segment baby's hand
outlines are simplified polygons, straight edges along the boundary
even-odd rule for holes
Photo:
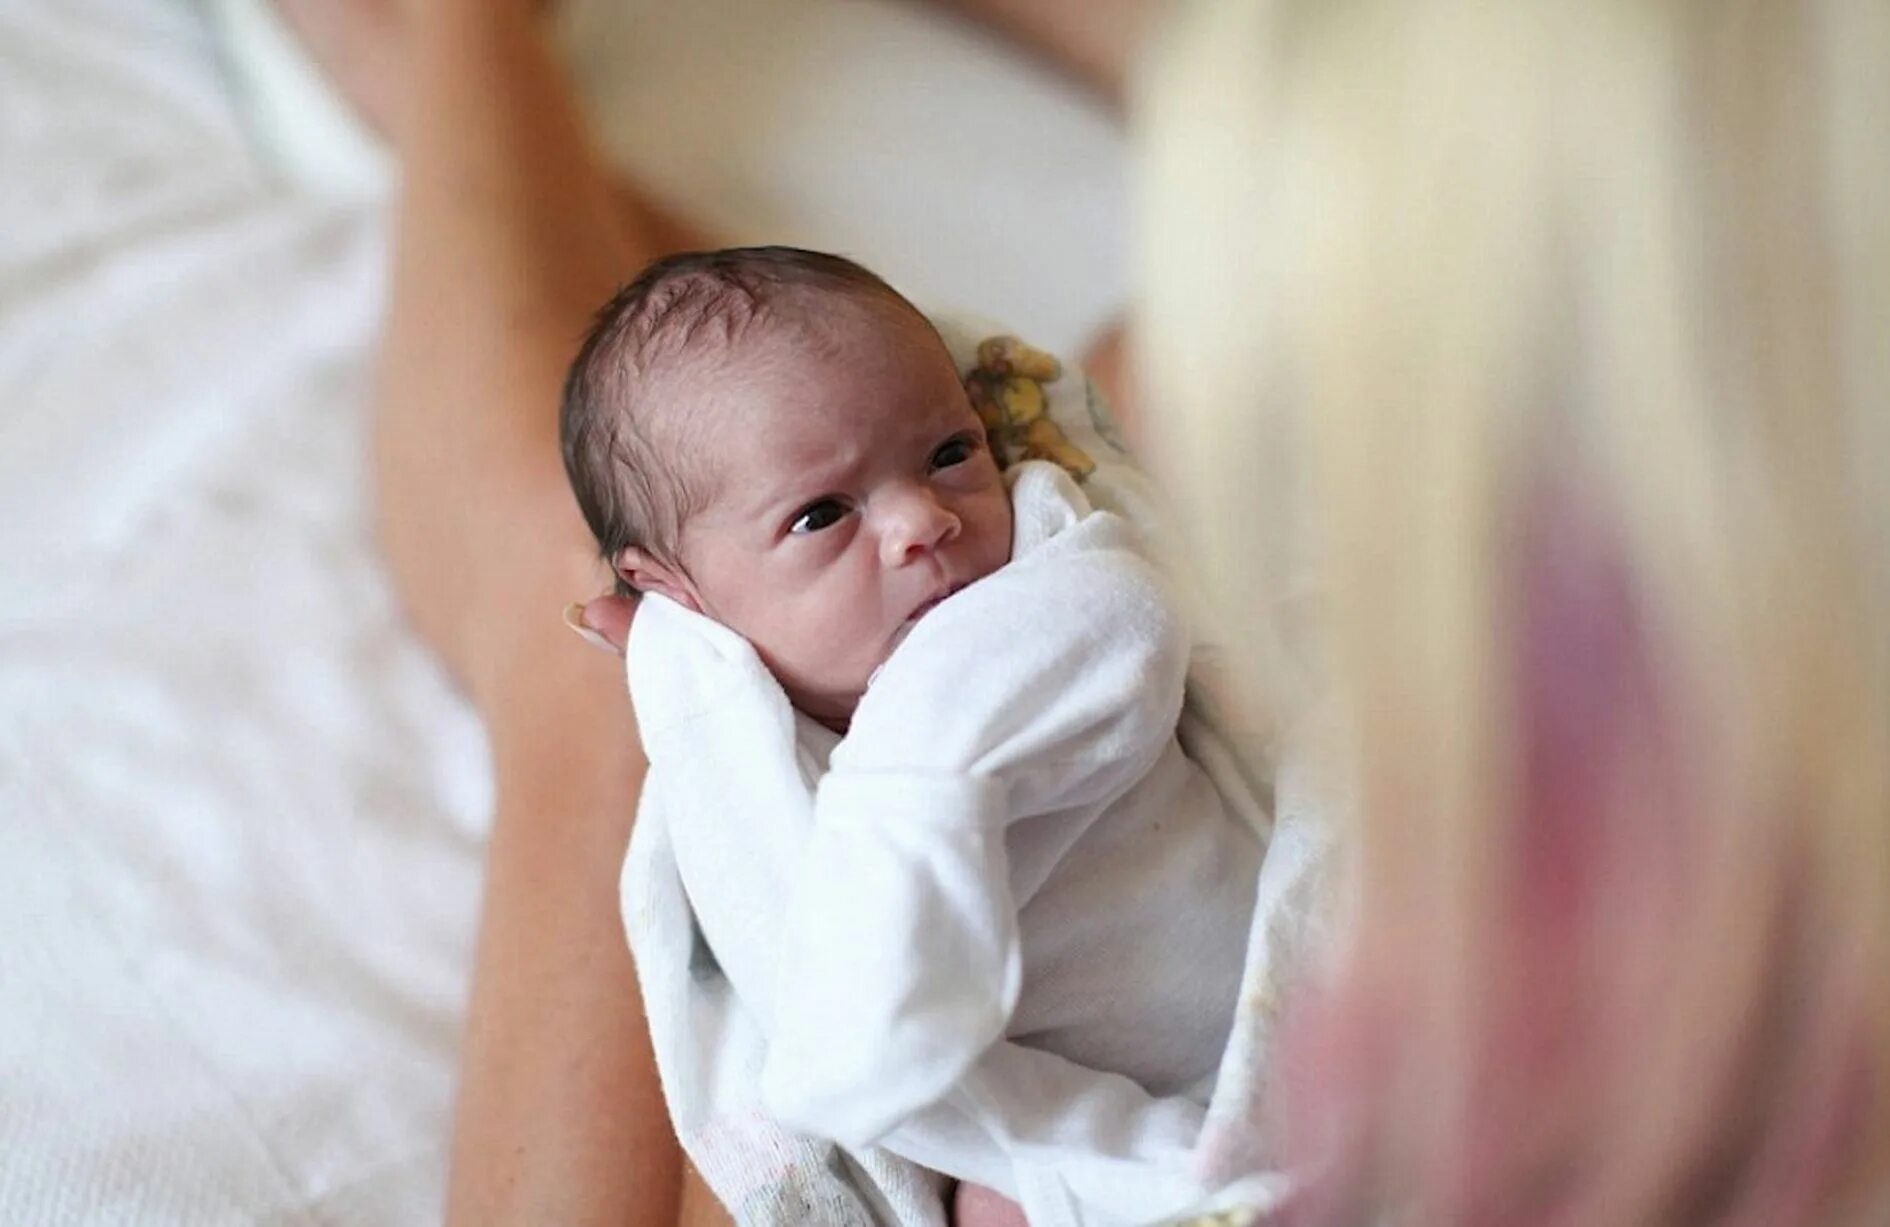
[[[573,603],[564,607],[563,620],[571,629],[588,643],[621,656],[625,653],[629,633],[636,609],[636,598],[607,594],[584,603]]]
[[[953,1227],[1028,1227],[1022,1208],[989,1188],[970,1184],[960,1184],[956,1190],[952,1213]]]

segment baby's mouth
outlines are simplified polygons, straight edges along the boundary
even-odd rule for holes
[[[917,607],[906,620],[904,625],[907,629],[914,624],[933,609],[963,588],[965,584],[953,584],[941,593]]]
[[[894,632],[890,638],[886,650],[887,659],[899,647],[921,619],[934,608],[967,585],[961,583],[949,586],[945,591],[916,607]],[[884,659],[874,670],[866,682],[869,689],[884,667]]]

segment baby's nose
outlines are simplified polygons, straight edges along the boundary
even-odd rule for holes
[[[932,552],[956,536],[961,526],[959,518],[930,491],[914,491],[897,497],[888,509],[882,538],[882,561],[888,566],[903,565]]]

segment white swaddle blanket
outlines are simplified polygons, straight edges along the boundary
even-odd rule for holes
[[[1026,359],[1032,385],[994,398],[999,448],[1055,457],[1085,477],[1099,513],[1059,468],[1029,463],[1011,471],[1017,523],[1012,563],[929,613],[874,681],[845,742],[796,713],[751,648],[729,630],[654,598],[632,629],[628,673],[652,767],[623,880],[624,909],[666,1092],[682,1145],[742,1223],[942,1223],[939,1171],[1016,1197],[1034,1224],[1139,1223],[1236,1202],[1260,1209],[1281,1194],[1240,1127],[1258,1091],[1279,987],[1297,961],[1317,842],[1269,822],[1252,779],[1257,756],[1219,702],[1212,642],[1197,642],[1164,577],[1143,559],[1166,539],[1145,483],[1120,455],[1093,391],[1077,374]],[[942,327],[964,372],[977,367],[979,328]]]

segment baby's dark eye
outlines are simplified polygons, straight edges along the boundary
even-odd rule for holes
[[[793,534],[809,534],[821,531],[837,523],[847,514],[848,508],[837,499],[822,499],[809,505],[801,511],[792,523],[789,530]]]
[[[953,467],[970,459],[976,450],[975,440],[966,436],[957,436],[941,445],[933,454],[930,465],[935,470]]]

